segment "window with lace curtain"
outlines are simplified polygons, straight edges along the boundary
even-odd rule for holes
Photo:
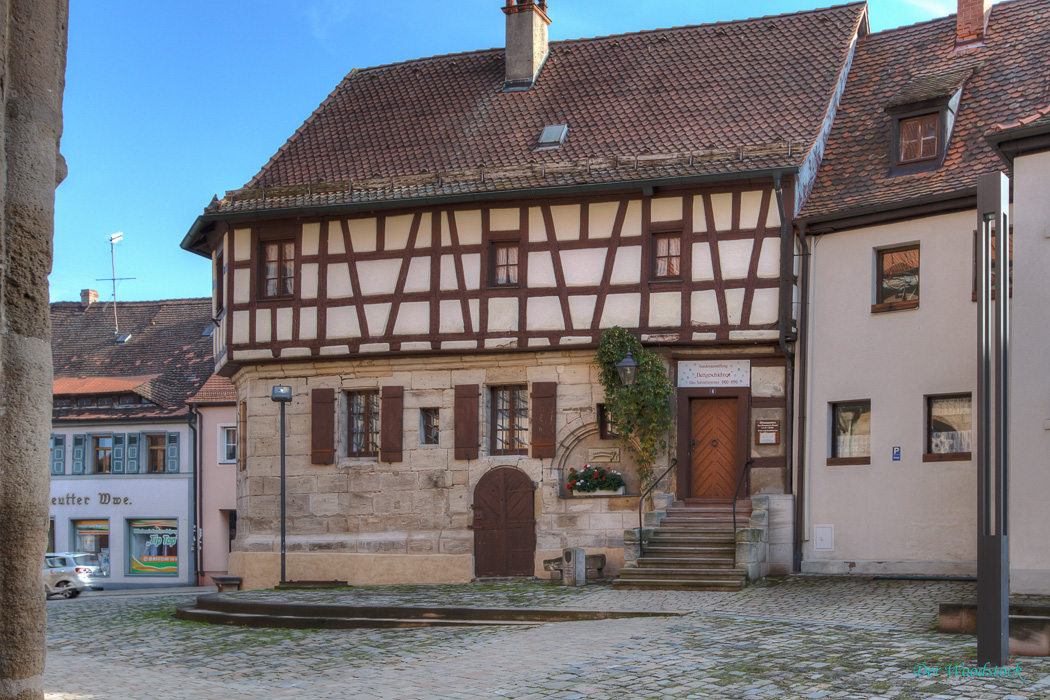
[[[676,279],[681,279],[681,233],[656,233],[652,235],[653,258],[653,279],[657,280]]]

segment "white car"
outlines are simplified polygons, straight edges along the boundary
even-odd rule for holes
[[[42,572],[46,598],[57,594],[67,599],[75,597],[85,590],[91,590],[90,577],[93,569],[87,564],[87,558],[95,555],[79,553],[46,553]]]

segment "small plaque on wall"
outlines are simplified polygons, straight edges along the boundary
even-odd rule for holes
[[[592,448],[588,449],[588,464],[615,463],[620,463],[620,448]]]
[[[780,440],[781,420],[755,420],[755,445],[780,445]]]

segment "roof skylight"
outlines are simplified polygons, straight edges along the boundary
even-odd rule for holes
[[[540,135],[536,150],[555,149],[560,147],[566,138],[568,128],[567,125],[546,125]]]

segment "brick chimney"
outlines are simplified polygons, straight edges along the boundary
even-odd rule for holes
[[[956,45],[959,46],[983,41],[992,5],[992,0],[958,0],[957,27]]]
[[[506,0],[506,5],[502,8],[506,16],[506,41],[505,78],[504,91],[513,90],[527,90],[531,88],[547,56],[548,50],[548,27],[550,20],[546,14],[547,5],[546,0]]]
[[[88,289],[83,289],[80,293],[82,310],[85,310],[98,301],[98,293],[96,290]]]

